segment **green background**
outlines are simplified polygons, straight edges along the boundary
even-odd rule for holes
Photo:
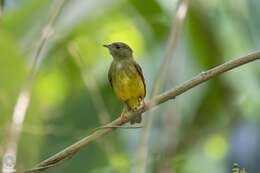
[[[176,9],[177,0],[152,0],[148,1],[130,0],[74,0],[66,0],[53,26],[54,31],[43,50],[41,56],[42,60],[31,90],[31,98],[24,122],[17,148],[17,170],[25,170],[85,136],[94,128],[100,125],[99,116],[103,117],[105,122],[116,118],[120,115],[121,107],[108,83],[107,72],[112,59],[107,51],[101,45],[117,41],[127,42],[133,49],[136,60],[142,66],[147,85],[147,99],[151,98],[151,89],[159,67],[163,60]],[[260,62],[256,62],[240,67],[191,90],[175,99],[164,104],[153,110],[154,121],[149,131],[149,140],[145,147],[148,151],[146,166],[146,173],[160,172],[197,173],[230,173],[232,163],[237,162],[249,172],[258,172],[260,168],[258,163],[260,140],[259,134],[260,112]],[[190,0],[188,11],[178,36],[178,44],[167,70],[164,83],[160,88],[160,92],[167,90],[205,70],[260,49],[260,0]],[[42,30],[46,24],[53,8],[54,1],[49,0],[39,1],[32,0],[20,1],[9,0],[5,1],[4,13],[0,20],[0,161],[5,150],[14,107],[24,82],[30,73],[32,63],[41,38]],[[83,149],[72,159],[46,171],[50,173],[59,172],[105,173],[120,172],[138,172],[139,162],[139,146],[144,129],[119,129]],[[73,46],[77,47],[82,57],[82,62],[77,62],[72,50]],[[145,115],[143,121],[148,121]],[[85,83],[82,76],[87,78]]]

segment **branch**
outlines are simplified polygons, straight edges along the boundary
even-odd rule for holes
[[[127,119],[129,120],[137,116],[142,113],[147,111],[156,106],[172,99],[174,99],[178,96],[195,87],[200,84],[205,82],[216,76],[231,70],[247,63],[260,59],[260,51],[258,52],[252,53],[246,56],[230,61],[204,72],[202,72],[193,78],[157,96],[146,102],[145,106],[140,108],[134,112],[130,112],[126,113]],[[121,122],[119,117],[117,119],[109,123],[93,132],[89,135],[77,142],[71,145],[58,153],[43,161],[38,164],[33,168],[24,172],[27,173],[32,172],[37,173],[49,168],[55,166],[62,161],[69,159],[77,153],[82,148],[113,131],[115,128],[112,126],[121,126],[127,122]]]

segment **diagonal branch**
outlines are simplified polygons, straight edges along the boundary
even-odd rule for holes
[[[237,59],[229,61],[223,64],[204,72],[202,72],[193,78],[157,96],[146,102],[146,106],[140,108],[135,112],[128,112],[126,116],[127,116],[128,120],[135,117],[144,112],[158,105],[175,98],[180,95],[193,88],[200,84],[205,82],[216,76],[231,70],[247,63],[260,59],[260,51],[259,51]],[[77,153],[82,148],[113,131],[116,128],[107,128],[107,126],[116,126],[114,127],[121,126],[127,122],[121,122],[119,118],[104,126],[95,130],[89,135],[77,142],[73,144],[56,154],[38,164],[33,168],[25,172],[27,173],[32,172],[37,173],[49,168],[55,166],[62,161],[69,159]]]

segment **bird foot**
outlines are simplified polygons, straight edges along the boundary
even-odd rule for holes
[[[144,100],[143,100],[139,103],[141,104],[137,107],[136,111],[138,109],[145,108],[147,106]]]
[[[123,123],[127,121],[127,117],[125,116],[125,112],[122,112],[120,115],[121,122]]]

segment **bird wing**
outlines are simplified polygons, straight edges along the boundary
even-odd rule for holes
[[[144,85],[144,98],[146,95],[146,86],[145,81],[142,70],[139,64],[134,61],[134,65],[138,73],[141,77],[142,81]]]
[[[111,86],[113,89],[112,78],[112,65],[111,63],[108,73],[108,79]]]

